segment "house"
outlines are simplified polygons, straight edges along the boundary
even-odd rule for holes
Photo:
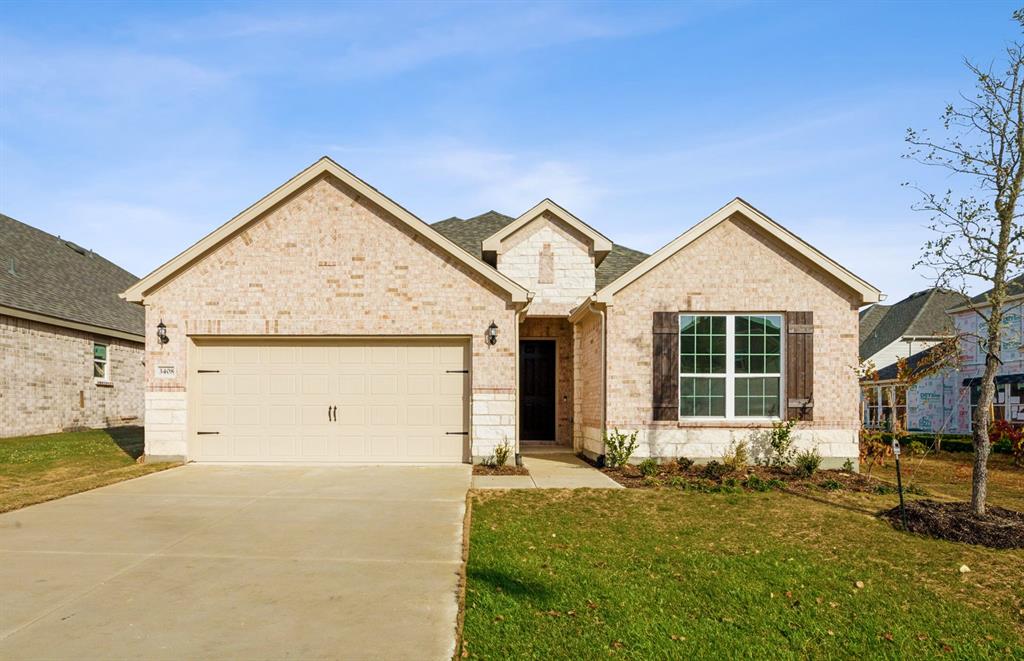
[[[142,423],[144,411],[144,312],[119,298],[118,294],[137,281],[136,277],[92,251],[0,214],[0,415],[0,437],[49,433],[67,430]]]
[[[779,419],[797,419],[799,444],[816,447],[833,466],[858,457],[857,313],[863,305],[877,301],[880,292],[742,200],[735,199],[651,255],[624,248],[549,199],[514,218],[491,212],[465,221],[454,217],[430,226],[326,156],[125,291],[125,299],[146,306],[146,453],[151,459],[172,458],[218,462],[464,462],[488,459],[499,444],[544,443],[561,445],[596,458],[604,454],[604,430],[637,431],[640,443],[636,456],[718,458],[736,440],[758,438]]]
[[[892,305],[873,304],[860,312],[860,359],[868,374],[862,381],[862,419],[865,426],[871,428],[888,428],[896,422],[903,428],[918,431],[937,431],[943,424],[941,413],[941,392],[936,393],[934,379],[926,378],[911,386],[900,383],[897,361],[903,359],[911,360],[902,376],[914,372],[935,356],[931,349],[956,335],[954,324],[947,310],[966,301],[960,293],[940,288],[930,288],[913,294]]]

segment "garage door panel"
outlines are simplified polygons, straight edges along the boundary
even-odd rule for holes
[[[403,340],[296,340],[292,344],[216,341],[209,346],[198,340],[193,354],[196,370],[215,369],[220,373],[198,375],[190,394],[196,416],[195,431],[221,431],[221,435],[194,435],[192,458],[200,461],[381,463],[386,462],[462,462],[468,437],[446,433],[466,431],[469,377],[459,371],[467,369],[468,353],[464,341]]]

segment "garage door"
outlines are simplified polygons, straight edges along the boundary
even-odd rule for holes
[[[459,340],[393,340],[252,342],[195,339],[190,364],[191,459],[198,461],[237,462],[378,463],[415,463],[462,462],[468,453],[468,344]]]

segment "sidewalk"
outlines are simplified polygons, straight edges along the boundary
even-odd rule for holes
[[[567,450],[542,449],[531,451],[523,456],[523,464],[530,471],[530,476],[473,476],[472,488],[481,489],[523,489],[540,488],[551,489],[602,488],[615,489],[623,487]]]

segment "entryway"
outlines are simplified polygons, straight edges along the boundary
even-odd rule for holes
[[[556,341],[552,339],[528,339],[520,341],[520,437],[522,441],[547,441],[551,442],[556,440]]]

